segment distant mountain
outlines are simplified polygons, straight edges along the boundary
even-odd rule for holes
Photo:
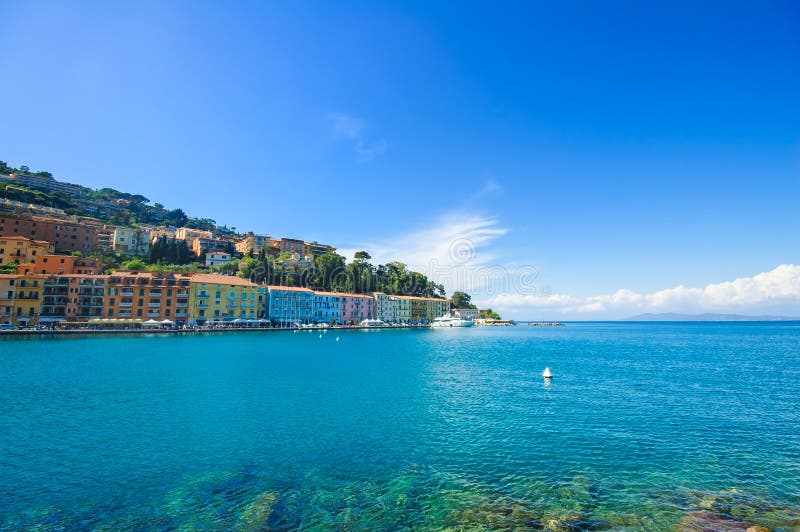
[[[626,318],[620,321],[800,321],[800,318],[796,317],[777,316],[767,315],[750,316],[734,314],[714,314],[710,313],[700,314],[657,313],[646,313]]]

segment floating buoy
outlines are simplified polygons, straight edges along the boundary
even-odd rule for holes
[[[550,370],[549,367],[546,367],[542,374],[543,378],[548,379],[554,378],[553,377],[553,375]]]
[[[319,334],[319,338],[321,339],[322,338],[322,334]]]
[[[337,343],[339,341],[339,337],[337,335],[336,339]]]

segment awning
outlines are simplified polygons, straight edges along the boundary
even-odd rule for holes
[[[40,323],[65,322],[67,321],[65,318],[61,317],[52,317],[46,316],[44,317],[40,317],[39,320]]]

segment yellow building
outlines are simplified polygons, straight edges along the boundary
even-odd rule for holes
[[[266,297],[266,287],[260,286],[248,280],[233,276],[213,274],[196,274],[191,277],[189,308],[189,324],[203,324],[209,321],[231,321],[236,319],[255,320],[263,318],[263,313]]]
[[[49,242],[41,240],[33,240],[28,238],[17,236],[0,236],[0,264],[20,264],[34,262],[37,256],[54,253],[54,246]]]
[[[37,324],[41,308],[45,275],[31,275],[25,276],[6,274],[0,274],[0,323],[6,323],[21,326]]]
[[[400,301],[404,308],[410,303],[410,321],[427,320],[429,321],[444,315],[448,315],[450,311],[450,300],[445,299],[409,296],[394,296]],[[405,318],[405,312],[403,312],[403,318]]]

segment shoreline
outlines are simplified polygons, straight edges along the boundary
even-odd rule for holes
[[[268,327],[215,328],[211,329],[198,328],[194,329],[68,329],[18,330],[0,331],[0,338],[8,336],[40,336],[79,335],[130,334],[158,334],[169,335],[182,334],[215,333],[260,332],[272,331],[277,332],[297,331],[302,332],[318,332],[330,330],[379,330],[431,328],[431,325],[399,325],[388,327],[360,326],[333,326],[325,328]]]

